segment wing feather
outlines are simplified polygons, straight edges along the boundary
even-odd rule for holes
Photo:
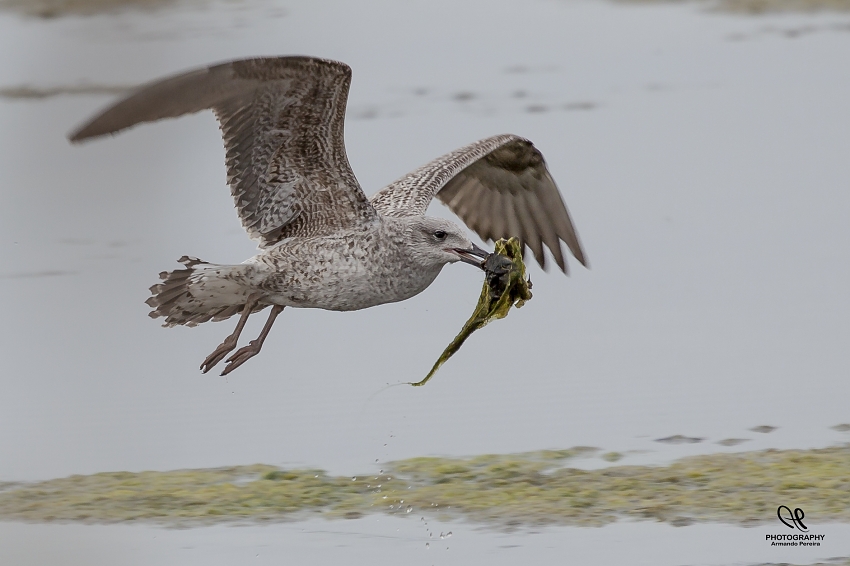
[[[243,226],[250,236],[265,246],[291,235],[326,233],[374,221],[377,214],[360,188],[348,162],[345,150],[343,133],[345,109],[351,76],[351,69],[342,63],[307,57],[278,57],[233,61],[186,73],[146,85],[101,113],[70,136],[74,142],[117,132],[141,123],[212,109],[219,120],[226,149],[227,179]]]
[[[440,157],[389,185],[374,195],[370,200],[380,214],[397,217],[422,215],[435,195],[482,238],[491,240],[516,236],[530,249],[541,266],[547,265],[543,246],[548,247],[558,267],[566,274],[567,268],[561,248],[563,241],[579,262],[588,265],[568,211],[539,151],[526,139],[512,135],[501,135],[481,140]]]

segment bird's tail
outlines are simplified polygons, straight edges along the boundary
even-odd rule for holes
[[[186,268],[158,274],[162,282],[149,287],[152,295],[145,303],[154,309],[148,314],[153,318],[166,317],[163,326],[168,327],[179,325],[194,326],[211,320],[218,321],[226,319],[242,311],[251,292],[250,288],[240,283],[241,276],[248,269],[248,265],[220,265],[207,263],[193,257],[183,256],[178,260]],[[266,305],[261,305],[255,310],[260,310]]]

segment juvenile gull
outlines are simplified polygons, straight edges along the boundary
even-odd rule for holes
[[[227,180],[244,229],[259,243],[259,253],[239,265],[220,265],[185,256],[179,260],[185,268],[159,274],[162,282],[151,287],[151,317],[165,317],[164,327],[219,321],[240,313],[236,329],[200,365],[205,374],[233,350],[249,315],[271,306],[270,315],[258,338],[228,357],[222,375],[226,375],[259,352],[275,320],[285,306],[350,311],[407,299],[429,287],[445,264],[461,261],[480,267],[487,254],[471,242],[460,227],[450,221],[423,215],[435,195],[485,241],[517,236],[545,268],[544,244],[563,273],[567,272],[561,241],[586,266],[585,258],[567,209],[539,151],[528,140],[511,134],[486,138],[447,154],[410,173],[367,198],[350,168],[344,145],[344,116],[352,69],[343,63],[308,57],[239,59],[149,83],[102,112],[69,137],[74,142],[118,132],[137,124],[212,109],[219,120],[226,150]]]

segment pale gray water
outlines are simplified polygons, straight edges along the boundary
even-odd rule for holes
[[[495,532],[432,519],[375,517],[353,520],[327,521],[319,519],[261,526],[221,526],[174,530],[145,526],[36,525],[0,522],[0,561],[4,564],[61,564],[65,566],[119,566],[145,564],[165,566],[253,564],[309,564],[313,565],[366,564],[373,566],[389,566],[404,563],[413,566],[486,564],[490,565],[543,564],[579,564],[587,566],[629,565],[642,566],[753,565],[763,562],[805,564],[850,554],[850,525],[819,525],[811,530],[825,536],[820,547],[771,547],[764,535],[782,533],[774,527],[741,528],[724,525],[694,525],[680,528],[658,523],[618,523],[599,528],[546,528],[530,532]],[[448,538],[439,537],[451,532]]]
[[[261,355],[228,379],[199,374],[198,365],[232,328],[232,322],[166,331],[147,317],[147,287],[183,253],[218,262],[240,262],[254,249],[241,230],[224,183],[223,149],[211,114],[136,129],[112,139],[73,148],[63,136],[110,99],[101,95],[0,101],[0,288],[4,315],[0,324],[0,480],[30,480],[109,470],[169,469],[259,462],[322,467],[336,473],[362,473],[381,461],[430,454],[472,454],[592,445],[616,451],[651,450],[620,462],[664,461],[693,452],[822,446],[850,439],[828,427],[850,421],[847,346],[850,335],[850,110],[850,36],[847,15],[744,17],[703,13],[691,6],[623,6],[591,1],[469,2],[315,2],[289,5],[225,4],[169,12],[41,21],[0,14],[0,86],[134,83],[213,61],[260,54],[308,54],[344,60],[354,68],[346,137],[352,166],[367,194],[445,151],[494,133],[513,132],[530,138],[542,150],[570,208],[593,269],[574,268],[570,278],[531,267],[535,300],[474,336],[425,388],[384,386],[421,378],[473,309],[482,274],[466,266],[449,266],[431,288],[413,300],[354,313],[287,310],[276,325]],[[700,444],[667,445],[652,440],[677,434],[707,438]],[[729,437],[753,439],[730,449],[714,443]],[[501,354],[500,335],[514,342],[513,353]],[[780,427],[768,435],[747,430],[765,424]],[[333,343],[333,356],[319,345]]]

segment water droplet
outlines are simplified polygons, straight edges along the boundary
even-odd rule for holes
[[[430,543],[427,543],[426,541],[426,546],[425,544],[426,549],[430,549]]]
[[[406,509],[406,513],[411,513],[413,509],[413,507],[409,505]]]
[[[440,537],[441,539],[445,539],[450,537],[452,536],[452,532],[450,531],[446,533],[442,533],[441,531]]]
[[[356,481],[357,477],[355,476],[356,477],[352,477],[352,481]]]

